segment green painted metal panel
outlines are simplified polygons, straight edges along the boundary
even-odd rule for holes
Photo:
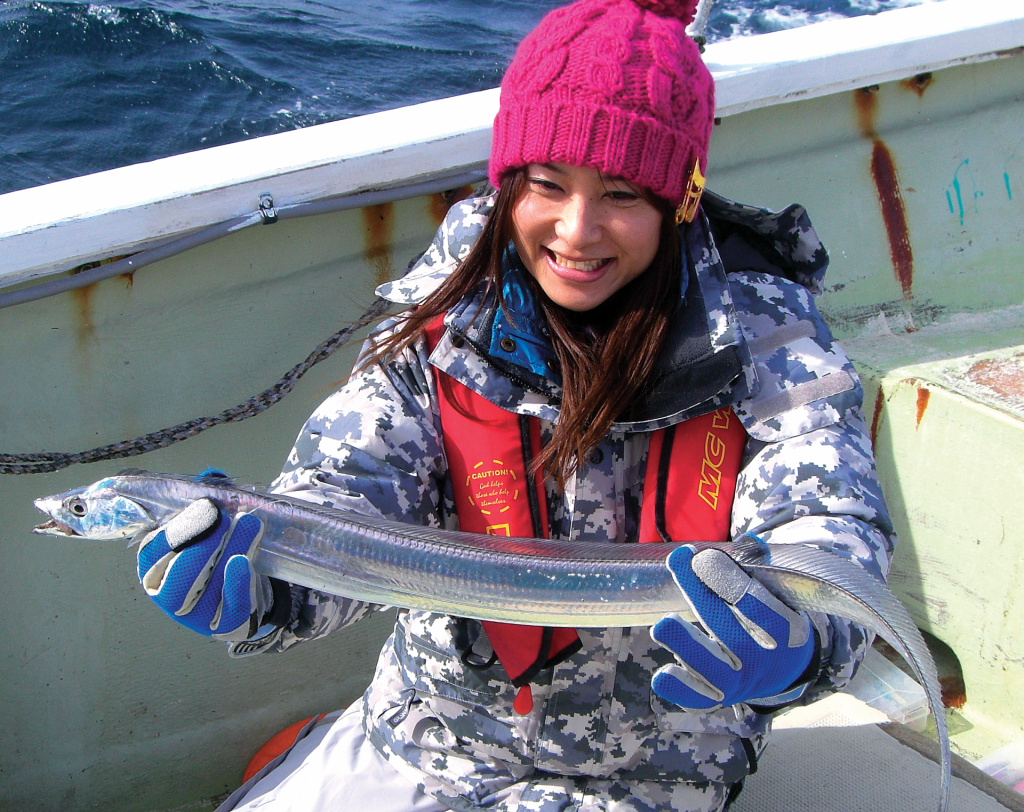
[[[887,84],[869,92],[856,91],[727,118],[713,133],[708,186],[731,198],[775,209],[797,201],[807,209],[833,260],[820,306],[839,338],[856,335],[882,310],[897,327],[921,327],[959,312],[974,312],[1024,301],[1024,128],[1024,56],[1018,55],[983,64],[940,71],[921,79]],[[901,280],[893,259],[892,246],[880,198],[900,199],[906,226],[905,235],[893,234],[896,242],[905,237],[911,258]],[[878,168],[881,152],[887,152],[894,172],[888,177]]]
[[[191,440],[135,459],[76,466],[56,474],[0,477],[0,569],[9,620],[0,706],[0,810],[106,809],[135,810],[205,808],[237,785],[248,760],[267,737],[296,720],[347,705],[359,697],[372,675],[377,653],[392,624],[391,613],[364,622],[348,632],[280,655],[231,661],[222,644],[206,641],[168,621],[143,594],[134,573],[134,554],[118,544],[69,543],[30,533],[39,518],[30,501],[132,465],[163,471],[188,472],[216,465],[247,482],[270,483],[306,416],[349,374],[359,339],[310,372],[285,401],[245,423],[215,428]],[[423,250],[445,205],[435,196],[382,207],[258,227],[84,290],[0,311],[0,448],[4,453],[83,449],[135,436],[233,406],[269,386],[329,335],[357,319],[373,299],[373,288]]]
[[[967,700],[960,712],[978,729],[956,736],[958,747],[976,758],[1020,736],[1024,728],[1024,708],[1019,701],[1024,685],[1024,633],[1019,622],[1024,553],[1019,529],[1024,521],[1024,468],[1024,435],[1020,420],[933,384],[925,377],[906,376],[907,370],[897,369],[872,382],[871,393],[882,392],[881,414],[875,422],[876,450],[886,497],[901,536],[901,546],[889,581],[919,625],[953,648],[962,669]]]

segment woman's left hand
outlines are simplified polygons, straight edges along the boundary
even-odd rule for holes
[[[815,633],[806,613],[794,611],[777,599],[722,551],[711,548],[698,552],[690,545],[674,549],[666,563],[707,633],[675,614],[667,615],[650,630],[655,641],[675,654],[680,663],[659,667],[652,680],[652,689],[665,700],[687,708],[710,710],[743,702],[773,706],[795,700],[807,685],[801,679],[816,652]]]
[[[138,574],[145,592],[166,614],[177,622],[203,635],[230,642],[250,640],[271,613],[275,591],[271,580],[255,571],[251,559],[263,533],[263,522],[253,514],[241,513],[233,520],[209,499],[203,498],[193,502],[143,538],[138,550]],[[282,598],[278,614],[289,611],[284,609],[290,595],[285,585],[276,589]],[[288,619],[285,615],[276,625],[282,625]]]

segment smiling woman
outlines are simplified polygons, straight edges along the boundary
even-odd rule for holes
[[[673,204],[623,178],[610,178],[594,167],[544,163],[511,170],[499,192],[494,219],[504,217],[503,194],[511,199],[511,239],[519,261],[539,290],[535,291],[550,336],[562,387],[561,415],[550,443],[539,453],[538,464],[548,466],[559,483],[564,483],[575,467],[575,460],[587,457],[616,419],[625,416],[645,390],[678,297],[685,290]]]
[[[639,276],[650,266],[658,250],[664,205],[658,206],[637,187],[622,178],[608,178],[596,169],[565,164],[529,164],[525,187],[513,209],[514,242],[523,264],[548,298],[561,307],[578,312],[592,310]]]
[[[491,186],[450,209],[432,245],[405,278],[378,287],[380,296],[410,308],[378,326],[349,382],[310,416],[273,489],[322,504],[425,526],[581,542],[736,541],[753,532],[766,541],[839,548],[872,578],[884,579],[893,542],[860,410],[862,394],[855,372],[816,311],[807,288],[819,289],[827,258],[801,208],[776,216],[702,193],[714,113],[714,82],[687,32],[697,0],[580,0],[551,13],[523,40],[503,80],[488,164]],[[670,613],[651,629],[537,627],[481,621],[422,610],[401,612],[362,702],[300,742],[276,769],[241,788],[223,807],[271,812],[349,808],[558,812],[582,807],[637,812],[719,812],[736,795],[767,742],[773,708],[845,685],[868,644],[867,634],[851,620],[792,608],[767,594],[719,549],[685,546],[667,559],[668,573],[702,626]],[[234,656],[280,651],[352,624],[380,607],[351,596],[328,594],[258,574],[222,510],[208,502],[203,523],[186,522],[199,498],[145,537],[139,552],[139,575],[150,597],[180,624],[228,639]],[[231,624],[223,637],[220,606],[231,606]],[[263,531],[249,520],[245,541]],[[193,551],[168,561],[170,548]]]
[[[518,333],[524,347],[545,347],[549,362],[534,351],[530,370],[560,385],[560,414],[549,442],[536,452],[536,464],[550,471],[560,487],[572,476],[577,460],[589,456],[616,419],[625,419],[650,387],[650,377],[674,313],[689,281],[682,266],[676,204],[659,197],[644,186],[623,178],[611,178],[598,167],[546,162],[508,168],[486,206],[493,206],[482,234],[458,268],[394,330],[375,337],[374,353],[364,363],[380,362],[415,343],[426,329],[483,286],[494,292],[502,310],[496,319]],[[490,342],[499,356],[503,353],[501,340]]]
[[[526,184],[512,211],[515,232],[513,240],[523,264],[548,298],[561,307],[578,312],[592,310],[633,281],[647,269],[656,254],[664,217],[660,207],[647,199],[639,188],[623,178],[608,178],[596,169],[559,164],[530,164],[526,169]]]

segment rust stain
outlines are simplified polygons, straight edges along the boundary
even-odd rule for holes
[[[77,330],[79,343],[84,344],[94,337],[94,326],[92,320],[92,302],[96,287],[96,283],[71,291],[76,304],[79,321]]]
[[[857,111],[859,125],[863,136],[872,139],[876,138],[875,129],[875,118],[877,107],[877,100],[876,96],[877,86],[872,86],[854,91],[854,100]]]
[[[876,394],[874,409],[870,430],[870,437],[873,449],[877,444],[877,439],[884,402],[884,395],[882,387],[880,385]]]
[[[988,359],[977,362],[968,369],[966,377],[973,382],[991,390],[1001,397],[1013,400],[1024,401],[1024,357],[1019,356],[1009,359]]]
[[[923,97],[924,93],[933,81],[933,75],[929,71],[901,81],[900,86],[908,90],[915,92],[919,97]]]
[[[80,288],[70,291],[78,314],[77,336],[80,345],[84,347],[91,341],[95,340],[94,328],[92,311],[94,295],[99,282],[95,282]],[[70,270],[70,274],[74,275],[119,261],[131,254],[113,256],[97,261],[91,261],[78,266]],[[131,290],[133,283],[134,271],[120,275],[127,280],[127,288]]]
[[[912,293],[913,273],[913,257],[904,204],[899,189],[899,180],[894,160],[888,148],[879,138],[874,143],[871,166],[888,238],[892,263],[905,298],[910,298]]]
[[[77,336],[80,346],[85,347],[90,340],[94,339],[94,329],[92,313],[93,296],[99,283],[97,282],[70,291],[78,316]],[[104,262],[90,262],[77,267],[70,271],[70,275],[76,275],[84,271],[100,266]]]
[[[429,206],[430,214],[436,225],[440,225],[450,207],[457,202],[466,198],[472,193],[473,188],[470,184],[464,186],[429,195]]]
[[[944,707],[958,709],[963,708],[967,700],[965,683],[962,675],[944,676],[939,679],[941,692],[941,696]]]
[[[919,428],[921,422],[929,403],[930,395],[930,390],[924,387],[918,387],[917,392],[916,415],[916,428]]]
[[[375,286],[388,281],[393,277],[392,255],[392,246],[394,219],[393,214],[394,207],[392,203],[385,203],[380,205],[365,207],[361,210],[366,230],[366,236],[364,254],[366,258],[375,268]]]
[[[875,131],[875,121],[877,110],[876,86],[855,90],[854,97],[859,126],[863,136],[873,142],[871,170],[889,243],[891,259],[897,280],[901,286],[904,298],[910,298],[912,294],[913,274],[913,256],[905,208],[901,193],[898,173],[892,153]]]
[[[116,255],[100,260],[87,262],[73,268],[70,272],[73,275],[114,263],[133,255],[134,254],[125,254],[121,255]],[[126,286],[128,290],[132,290],[135,270],[119,275],[126,280]]]
[[[443,193],[436,193],[429,196],[429,201],[430,215],[433,221],[436,225],[440,225],[444,218],[449,208],[449,204],[444,199]]]

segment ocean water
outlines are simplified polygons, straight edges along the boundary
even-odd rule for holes
[[[230,0],[124,0],[116,3],[40,0],[0,0],[0,193],[130,164],[404,105],[497,86],[520,38],[562,0]],[[834,18],[862,15],[932,0],[716,0],[705,35],[712,41],[750,35]]]

